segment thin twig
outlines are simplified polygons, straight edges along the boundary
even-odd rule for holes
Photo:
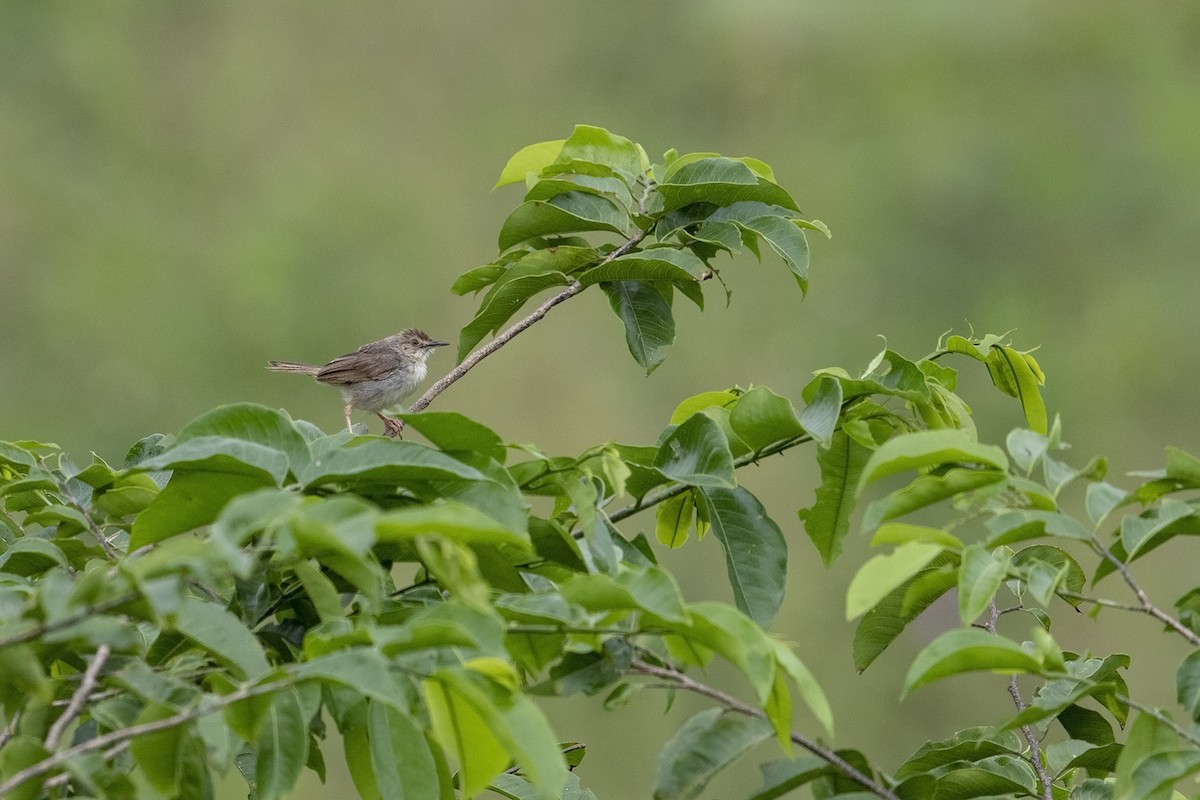
[[[56,770],[63,764],[78,756],[125,743],[141,736],[168,729],[221,710],[244,699],[270,693],[293,685],[294,680],[278,680],[270,683],[245,687],[198,707],[161,719],[113,731],[57,752],[38,762],[13,774],[0,785],[0,798],[26,782]]]
[[[668,500],[693,488],[690,484],[678,484],[630,506],[618,510],[609,515],[608,519],[614,523],[621,521],[635,514]],[[734,468],[740,468],[753,464],[766,457],[782,453],[796,446],[812,441],[812,436],[805,434],[775,444],[765,448],[761,451],[743,456],[734,460]]]
[[[94,615],[103,613],[138,599],[138,595],[134,593],[128,593],[101,603],[87,607],[71,615],[59,618],[49,623],[40,624],[21,632],[5,638],[0,639],[0,649],[33,640],[48,633],[66,628],[88,619]]]
[[[66,709],[50,728],[45,740],[45,746],[48,751],[56,750],[59,741],[69,724],[78,716],[98,682],[99,674],[111,653],[111,645],[104,644],[99,646],[85,672],[80,684],[74,692]]]
[[[1029,762],[1034,769],[1041,787],[1043,800],[1053,800],[1053,780],[1048,773],[1041,755],[1040,741],[1035,730],[1027,723],[1019,727],[1030,748]],[[1025,711],[1027,707],[1020,693],[1017,676],[1013,674],[1008,685],[1008,691],[1019,714]],[[982,627],[995,636],[999,617],[1002,612],[993,600],[989,602],[987,622]]]
[[[1200,647],[1200,636],[1190,629],[1177,619],[1163,611],[1152,603],[1145,592],[1136,581],[1127,565],[1118,558],[1093,535],[1090,543],[1097,553],[1109,561],[1115,568],[1133,592],[1137,599],[1143,612],[1158,620],[1179,634],[1194,647]]]
[[[46,781],[43,785],[43,790],[49,790],[61,787],[69,782],[72,776],[70,772],[62,772]],[[101,754],[101,758],[106,762],[112,760],[130,747],[131,743],[127,741],[118,744]]]
[[[483,359],[503,346],[516,336],[540,320],[555,306],[583,291],[584,287],[578,280],[565,289],[544,302],[529,315],[511,326],[483,346],[478,348],[471,353],[455,368],[432,385],[423,395],[410,405],[408,411],[414,413],[423,410],[443,391],[458,380]],[[628,240],[608,254],[598,265],[603,265],[627,253],[639,244],[646,237],[646,232],[638,228]]]
[[[636,660],[631,667],[634,672],[659,678],[669,682],[675,686],[711,699],[731,710],[744,715],[764,720],[768,719],[765,713],[719,690],[699,682],[676,670],[656,666]],[[845,776],[873,794],[886,800],[899,800],[898,796],[860,771],[832,750],[796,732],[790,732],[790,738],[792,742],[807,750],[841,771]]]

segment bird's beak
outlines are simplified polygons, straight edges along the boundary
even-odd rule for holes
[[[425,346],[428,348],[433,348],[445,346],[449,346],[449,343],[444,341],[432,341]]]

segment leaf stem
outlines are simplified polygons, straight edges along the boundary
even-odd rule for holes
[[[417,413],[424,409],[442,392],[465,375],[471,369],[483,359],[503,346],[516,336],[540,320],[555,306],[582,292],[585,288],[578,280],[564,290],[549,298],[530,314],[496,336],[489,342],[473,351],[455,368],[436,382],[419,398],[409,406],[408,413]],[[648,232],[637,227],[628,240],[604,257],[600,264],[605,264],[627,253],[639,244]]]
[[[664,680],[677,687],[711,699],[731,710],[744,715],[767,720],[765,713],[715,688],[699,682],[678,670],[657,666],[641,661],[634,661],[632,671]],[[790,732],[790,738],[792,742],[807,750],[836,768],[847,777],[871,793],[886,800],[899,800],[897,795],[856,768],[832,750],[796,732]]]

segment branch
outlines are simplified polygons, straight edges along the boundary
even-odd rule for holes
[[[33,640],[48,633],[66,628],[88,619],[96,614],[104,613],[138,599],[139,595],[132,593],[128,593],[98,604],[87,607],[73,614],[59,618],[52,622],[36,625],[20,633],[0,639],[0,649]]]
[[[0,784],[0,797],[4,797],[23,783],[51,772],[75,757],[99,750],[121,745],[138,737],[177,726],[218,711],[247,698],[270,693],[293,685],[293,680],[281,680],[270,683],[246,687],[192,709],[158,720],[113,731],[57,752],[38,762],[11,775],[9,779]]]
[[[48,751],[55,750],[62,735],[74,718],[78,716],[92,692],[96,687],[100,672],[111,653],[111,645],[105,644],[99,646],[91,662],[86,669],[81,682],[72,696],[65,710],[50,728],[45,740],[45,746]]]
[[[694,488],[691,484],[678,484],[654,495],[649,498],[614,512],[607,517],[613,524]],[[812,436],[804,434],[769,446],[758,452],[743,456],[734,460],[734,467],[739,468],[756,463],[762,458],[782,453],[796,446],[812,441]]]
[[[1163,611],[1152,603],[1145,592],[1135,580],[1127,565],[1118,558],[1093,535],[1090,543],[1097,553],[1109,561],[1115,568],[1133,592],[1139,603],[1141,611],[1158,620],[1179,634],[1194,647],[1200,647],[1200,636],[1190,629],[1177,619]]]
[[[1029,761],[1035,772],[1042,790],[1042,800],[1053,800],[1053,781],[1047,772],[1041,755],[1040,742],[1035,730],[1029,725],[1025,723],[1020,729],[1030,748]],[[1019,714],[1027,709],[1020,692],[1016,674],[1009,679],[1008,691]],[[997,624],[1001,611],[993,599],[989,604],[989,610],[988,621],[983,627],[994,636],[997,632]]]
[[[665,680],[678,687],[711,699],[731,710],[744,715],[767,720],[766,714],[755,708],[743,703],[723,692],[693,679],[677,670],[655,666],[642,661],[634,661],[632,671]],[[860,771],[833,751],[799,733],[791,732],[790,737],[792,742],[807,750],[838,769],[847,777],[871,793],[886,800],[899,800],[898,796]]]
[[[545,301],[532,313],[508,328],[485,345],[474,350],[455,368],[436,382],[419,398],[409,406],[408,413],[417,413],[424,409],[442,392],[458,380],[483,359],[503,346],[516,336],[540,320],[554,307],[581,292],[584,288],[578,280],[564,290]],[[646,231],[638,228],[628,240],[607,255],[597,266],[605,264],[627,253],[639,244],[646,235]]]

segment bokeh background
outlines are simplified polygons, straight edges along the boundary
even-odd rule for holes
[[[324,360],[411,324],[452,340],[475,306],[447,291],[456,274],[492,259],[501,220],[520,201],[517,188],[489,191],[507,157],[526,143],[567,136],[575,122],[601,125],[643,143],[653,156],[671,147],[762,157],[808,213],[832,227],[833,240],[814,239],[810,297],[803,301],[780,263],[737,261],[723,271],[735,294],[728,310],[714,286],[706,314],[680,310],[678,344],[649,379],[626,353],[619,323],[598,294],[564,306],[439,398],[435,407],[474,415],[509,439],[568,454],[601,440],[652,443],[677,401],[702,390],[760,383],[796,398],[814,368],[862,368],[884,343],[915,358],[931,350],[942,331],[1012,332],[1019,348],[1035,347],[1048,376],[1046,395],[1081,463],[1094,453],[1110,455],[1114,471],[1160,466],[1164,444],[1200,450],[1194,411],[1200,380],[1197,255],[1200,250],[1200,6],[1189,4],[767,2],[459,3],[7,3],[0,7],[0,438],[56,441],[82,461],[93,451],[117,463],[130,443],[151,431],[173,431],[217,403],[255,400],[336,430],[341,421],[336,392],[262,369],[268,358]],[[962,725],[1001,720],[1010,708],[999,678],[961,678],[896,701],[906,660],[939,631],[936,612],[861,677],[853,673],[841,592],[867,548],[854,536],[841,563],[821,569],[793,511],[811,502],[815,476],[809,452],[765,464],[743,477],[773,511],[792,544],[793,577],[776,632],[792,640],[833,698],[839,747],[862,747],[886,767]],[[602,713],[593,699],[549,703],[562,738],[589,742],[581,776],[603,798],[648,796],[657,746],[698,703],[682,697],[665,716],[662,697],[644,691],[624,710]],[[1169,704],[1180,649],[1147,626],[1108,616],[1055,631],[1079,649],[1137,648],[1133,687]],[[724,569],[715,541],[664,556],[692,596],[723,596]],[[1021,418],[977,376],[963,381],[986,436],[1000,437]],[[1167,555],[1145,559],[1141,572],[1155,599],[1168,606],[1194,569]],[[758,779],[751,766],[725,776],[706,797],[742,797]],[[337,765],[324,788],[308,777],[295,797],[346,796],[352,789]],[[745,689],[718,670],[711,679],[743,695]],[[432,360],[433,376],[452,366],[444,351]]]

